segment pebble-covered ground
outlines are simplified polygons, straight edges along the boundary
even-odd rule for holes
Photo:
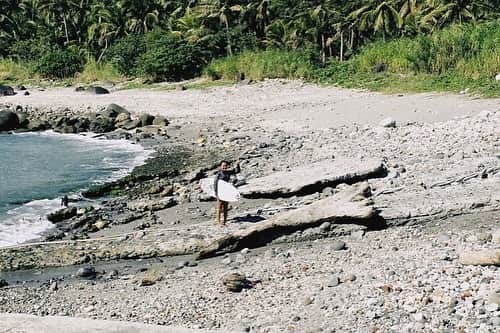
[[[0,311],[29,313],[41,315],[61,315],[179,325],[197,328],[219,328],[231,331],[262,332],[496,332],[500,326],[500,270],[494,266],[463,266],[456,260],[463,249],[498,248],[499,244],[492,243],[492,236],[500,221],[499,216],[493,212],[432,221],[423,225],[398,227],[364,234],[359,232],[342,238],[275,246],[203,261],[191,268],[193,261],[183,262],[174,258],[161,263],[147,263],[129,268],[108,271],[95,280],[69,279],[31,283],[29,287],[16,286],[0,291]],[[254,286],[239,293],[227,291],[222,282],[223,277],[230,272],[244,273]],[[157,282],[150,286],[139,286],[145,276]]]
[[[165,258],[94,264],[98,277],[90,280],[81,278],[77,267],[70,267],[57,274],[57,269],[19,274],[19,283],[8,277],[10,285],[0,289],[0,312],[19,312],[43,315],[65,315],[250,332],[497,332],[500,328],[500,275],[498,266],[464,266],[458,259],[463,250],[500,250],[498,231],[500,222],[500,104],[498,100],[480,101],[454,96],[425,95],[393,96],[329,89],[293,82],[268,81],[254,86],[237,86],[199,92],[136,92],[137,98],[131,93],[115,92],[132,111],[148,111],[174,117],[165,137],[150,139],[146,144],[166,146],[181,144],[202,155],[214,148],[228,153],[231,159],[239,157],[243,171],[241,180],[267,175],[316,162],[343,158],[382,160],[387,168],[387,177],[369,179],[374,203],[391,228],[368,232],[346,226],[339,237],[277,245],[197,262],[185,257]],[[182,175],[171,187],[177,206],[153,212],[131,223],[110,225],[89,237],[109,236],[133,232],[138,234],[122,237],[128,247],[138,246],[146,252],[173,234],[176,242],[183,242],[182,234],[217,235],[252,224],[235,221],[226,229],[212,225],[213,203],[204,202],[196,182],[189,182],[189,175]],[[244,217],[247,212],[267,218],[282,211],[303,206],[335,193],[338,189],[326,188],[312,195],[272,200],[246,200],[233,206],[230,217]],[[167,184],[161,178],[139,186],[138,195],[110,200],[104,207],[114,217],[131,214],[123,208],[161,199],[162,194],[151,190]],[[35,93],[31,103],[43,111],[57,100],[57,107],[84,108],[81,96],[71,102],[72,91]],[[222,280],[230,272],[245,274],[248,288],[238,293],[228,291]],[[92,254],[93,242],[75,246],[82,249],[84,257]],[[91,107],[103,107],[97,97]],[[115,102],[111,93],[104,102]],[[379,119],[390,115],[395,119]]]

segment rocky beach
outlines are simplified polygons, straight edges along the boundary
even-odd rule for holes
[[[206,89],[122,90],[106,86],[110,94],[96,88],[28,89],[31,93],[0,97],[0,129],[20,131],[52,130],[63,133],[91,132],[107,138],[125,138],[155,151],[150,160],[123,179],[87,189],[82,196],[95,199],[98,204],[74,203],[48,217],[56,225],[43,240],[0,248],[0,312],[126,321],[225,332],[497,332],[500,320],[500,99],[478,99],[467,95],[421,94],[387,95],[306,84],[299,81],[267,80]],[[201,192],[197,181],[212,175],[221,159],[240,162],[242,171],[235,180],[243,199],[231,205],[227,227],[214,225],[214,200]]]

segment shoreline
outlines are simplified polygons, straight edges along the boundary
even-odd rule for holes
[[[317,87],[296,82],[270,81],[253,85],[226,87],[200,91],[145,92],[141,90],[100,98],[100,103],[120,99],[135,115],[153,109],[171,121],[161,134],[155,126],[133,131],[139,142],[158,148],[150,166],[140,167],[123,180],[95,190],[94,194],[111,194],[104,199],[102,209],[60,221],[67,234],[63,241],[0,250],[0,271],[7,272],[11,284],[0,292],[0,311],[139,321],[145,323],[252,332],[316,332],[367,330],[391,331],[480,330],[487,332],[497,325],[500,312],[491,305],[500,285],[491,277],[498,273],[496,265],[470,266],[461,263],[463,251],[497,251],[496,235],[500,208],[500,163],[497,130],[500,125],[500,101],[469,100],[455,96],[416,95],[392,96]],[[349,211],[341,218],[322,218],[296,230],[277,229],[266,246],[220,251],[215,258],[196,260],[196,254],[216,243],[286,217],[295,221],[327,210],[349,207],[351,202],[321,208],[321,203],[331,203],[361,185],[368,186],[361,202],[386,224],[381,230],[353,218]],[[224,228],[214,225],[214,203],[199,190],[198,180],[211,174],[220,159],[240,160],[243,199],[231,206],[229,224]],[[225,280],[231,272],[245,275],[248,286],[238,293],[226,289],[238,282]],[[78,95],[69,100],[66,89],[58,97],[69,107],[80,103]],[[57,97],[57,89],[46,97],[33,95],[37,106]],[[79,275],[78,268],[95,270],[90,280]],[[372,168],[380,166],[385,172],[374,173]],[[138,109],[129,108],[149,100]],[[30,268],[35,275],[22,275]],[[123,305],[112,301],[125,298]],[[83,291],[88,297],[79,298]]]
[[[115,171],[104,179],[94,180],[89,180],[89,186],[73,190],[65,194],[70,197],[70,205],[79,208],[85,207],[85,203],[90,204],[93,200],[83,197],[82,193],[93,187],[115,182],[125,178],[132,173],[134,169],[145,164],[155,153],[153,148],[147,148],[132,140],[109,138],[104,134],[98,134],[89,132],[74,134],[57,133],[52,130],[28,132],[15,132],[10,135],[38,135],[56,137],[66,140],[70,139],[87,143],[89,145],[94,144],[102,140],[106,140],[106,145],[112,145],[117,148],[135,155],[130,161],[130,166],[123,168],[119,172]],[[49,241],[60,237],[60,231],[55,224],[47,220],[47,216],[56,212],[63,208],[58,204],[49,211],[39,216],[40,220],[51,224],[47,229],[39,233],[37,237],[32,238],[28,238],[19,243],[1,246],[0,248],[5,248],[11,245],[22,244],[26,244],[43,241]],[[9,209],[4,215],[6,217],[14,218],[13,211],[20,211],[16,214],[23,216],[22,207],[29,206],[44,201],[51,202],[55,201],[59,202],[60,197],[54,198],[46,198],[27,200],[23,203]],[[128,145],[139,144],[142,148],[142,153],[132,152],[131,146],[123,147],[125,143]],[[105,198],[98,198],[96,200],[102,200]]]

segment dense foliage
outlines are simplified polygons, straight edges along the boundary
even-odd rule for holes
[[[71,48],[100,63],[104,61],[112,62],[124,75],[135,75],[141,71],[161,77],[186,77],[190,74],[195,74],[200,66],[215,58],[235,55],[250,49],[274,49],[313,52],[316,61],[325,65],[330,59],[341,61],[351,57],[370,41],[422,36],[454,24],[474,23],[499,19],[500,0],[356,0],[352,1],[342,0],[161,0],[140,1],[136,0],[47,0],[0,0],[0,56],[23,61],[32,61],[47,53],[59,49]],[[164,56],[154,65],[152,57],[161,56],[162,50],[147,50],[144,36],[153,31],[162,31],[171,41],[174,35],[185,50],[203,50],[203,55],[196,55],[189,61],[198,61],[193,72],[182,75],[161,73],[150,73],[170,61]],[[427,55],[435,51],[429,49],[422,49]],[[428,66],[420,61],[420,66]]]
[[[36,63],[36,69],[43,77],[50,78],[57,78],[59,79],[73,77],[77,73],[83,69],[84,62],[82,57],[75,52],[69,49],[57,49],[45,53]]]

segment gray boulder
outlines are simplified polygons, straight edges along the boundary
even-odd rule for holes
[[[131,130],[141,126],[141,121],[137,119],[136,120],[132,120],[124,122],[119,124],[118,127],[127,130]]]
[[[101,117],[103,116],[95,118],[96,119],[89,123],[89,130],[95,133],[106,133],[115,130],[115,126],[114,122],[112,118],[104,117]]]
[[[19,127],[23,128],[27,127],[27,126],[29,123],[28,115],[24,112],[16,112],[17,118],[18,116],[19,123]]]
[[[162,116],[158,116],[156,117],[155,117],[152,124],[158,126],[167,126],[169,125],[169,121],[164,117]]]
[[[27,127],[28,130],[33,131],[42,131],[51,128],[50,124],[47,121],[43,120],[36,119],[30,121]]]
[[[14,89],[12,87],[3,85],[0,85],[0,96],[10,96],[15,95]]]
[[[108,94],[110,93],[109,90],[106,89],[102,87],[98,86],[90,86],[85,89],[85,92],[98,95],[103,94]]]
[[[130,113],[121,113],[117,115],[115,119],[115,122],[117,125],[120,124],[127,122],[131,120]]]
[[[96,275],[96,271],[94,267],[90,266],[86,267],[82,267],[77,270],[76,275],[76,276],[86,278],[94,278]]]
[[[145,126],[152,125],[154,120],[155,120],[155,117],[149,114],[145,113],[144,113],[139,116],[140,123],[141,121],[141,126]]]
[[[87,118],[85,118],[81,117],[83,118],[78,118],[74,125],[76,132],[85,132],[89,130],[90,124],[90,120]]]
[[[62,125],[54,128],[54,131],[59,133],[68,134],[72,134],[77,133],[77,131],[74,125],[68,125],[64,124]]]
[[[110,118],[117,118],[118,115],[122,114],[126,114],[130,116],[130,112],[128,111],[124,108],[116,104],[112,103],[113,104],[109,104],[105,110],[101,113],[104,116]]]
[[[19,125],[19,119],[17,115],[13,112],[6,110],[2,110],[4,111],[0,111],[0,131],[7,131],[16,129]]]

